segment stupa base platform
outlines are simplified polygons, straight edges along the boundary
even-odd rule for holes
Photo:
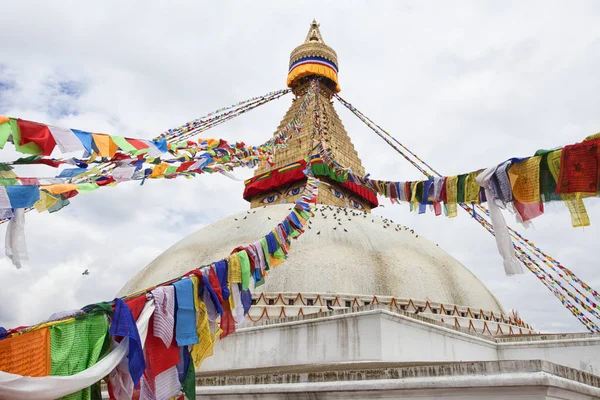
[[[448,398],[473,399],[586,399],[600,397],[600,377],[545,361],[533,360],[529,361],[500,361],[427,364],[371,362],[342,364],[319,364],[239,370],[221,372],[217,375],[206,373],[197,376],[197,394],[204,399],[258,399],[267,400],[292,399],[296,400],[331,399],[430,399]]]
[[[600,342],[600,334],[535,334],[490,336],[451,326],[424,316],[373,304],[359,308],[337,310],[277,320],[267,320],[242,329],[216,344],[213,357],[206,359],[197,374],[198,394],[209,399],[308,399],[437,398],[454,395],[462,399],[478,398],[579,399],[600,398]]]

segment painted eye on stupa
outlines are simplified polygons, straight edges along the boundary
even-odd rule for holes
[[[340,199],[344,198],[344,197],[343,193],[342,193],[336,189],[332,187],[330,189],[333,195],[338,198]]]
[[[292,189],[288,191],[287,195],[289,196],[293,196],[298,195],[301,191],[301,187],[297,187],[297,188]]]
[[[279,196],[277,195],[273,195],[266,197],[261,201],[266,204],[270,204],[276,201]]]
[[[359,203],[356,201],[352,199],[351,198],[350,202],[353,207],[357,209],[363,209],[363,206]]]

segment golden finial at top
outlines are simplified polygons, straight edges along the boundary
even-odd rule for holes
[[[314,18],[310,26],[309,31],[306,37],[305,42],[306,43],[316,42],[325,44],[324,43],[324,42],[319,29],[320,25],[320,24],[317,23],[315,19]]]

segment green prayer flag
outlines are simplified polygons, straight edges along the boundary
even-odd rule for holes
[[[556,150],[552,150],[540,149],[535,152],[534,156],[538,156],[545,155],[554,151]]]
[[[69,205],[70,201],[62,195],[58,195],[58,200],[53,206],[48,209],[48,212],[51,213],[56,212]]]
[[[0,171],[8,171],[12,170],[12,167],[6,164],[2,163],[0,163]]]
[[[416,190],[415,196],[418,203],[425,203],[423,202],[424,188],[424,183],[423,181],[419,181],[416,185],[417,185]]]
[[[270,268],[270,263],[268,247],[267,241],[265,237],[264,237],[260,239],[260,242],[262,247],[266,265],[265,271],[266,270],[268,271]]]
[[[17,185],[18,181],[17,179],[13,178],[0,178],[0,186],[6,186]]]
[[[540,162],[540,173],[539,177],[540,185],[540,190],[543,202],[556,201],[563,199],[560,194],[556,194],[556,181],[551,172],[548,163],[548,156],[549,152],[542,154]]]
[[[312,215],[308,212],[304,210],[299,210],[299,213],[305,220],[309,220],[311,216]]]
[[[100,186],[95,183],[84,183],[82,184],[77,184],[78,188],[77,191],[81,194],[85,194],[94,191],[99,188],[99,187]]]
[[[178,167],[176,166],[170,166],[165,170],[164,175],[172,175],[176,173]]]
[[[42,149],[36,144],[32,142],[22,145],[21,144],[21,139],[22,141],[20,130],[16,120],[11,118],[9,122],[10,122],[10,126],[12,131],[13,142],[17,151],[22,153],[29,154],[37,155],[42,153]]]
[[[241,272],[242,286],[242,290],[248,290],[249,288],[251,272],[250,259],[249,261],[248,255],[246,251],[240,251],[236,253],[240,262]]]
[[[108,322],[104,315],[96,314],[78,319],[74,321],[55,325],[50,327],[50,342],[51,362],[50,375],[57,376],[69,376],[80,372],[96,364],[100,358],[108,332]],[[75,400],[91,400],[91,387],[64,397],[62,399]]]
[[[195,400],[196,396],[195,373],[194,367],[194,363],[190,361],[188,368],[183,384],[183,391],[187,400]]]
[[[137,149],[127,141],[124,137],[120,136],[113,136],[111,135],[110,137],[121,150],[128,153],[133,153],[137,151]]]
[[[32,156],[20,158],[13,162],[15,163],[12,164],[30,164],[35,162],[41,159],[41,157],[36,155],[32,155]]]
[[[286,258],[285,254],[281,248],[282,247],[278,247],[278,249],[271,255],[275,258],[280,259],[284,259]]]
[[[11,133],[11,126],[9,122],[10,121],[8,121],[1,124],[0,125],[0,149],[3,149]]]
[[[463,174],[458,176],[457,189],[457,203],[462,204],[465,202],[465,186],[467,174]]]

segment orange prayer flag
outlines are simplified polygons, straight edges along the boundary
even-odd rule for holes
[[[103,157],[113,157],[118,149],[118,145],[115,143],[109,135],[103,134],[92,133],[92,136],[99,155]]]
[[[49,193],[54,194],[61,194],[69,192],[74,190],[78,190],[78,186],[74,184],[51,184],[53,185],[49,185],[41,186],[41,189],[46,189]]]
[[[50,373],[50,334],[48,328],[43,328],[5,339],[0,341],[0,371],[25,376],[39,377],[48,376]]]

